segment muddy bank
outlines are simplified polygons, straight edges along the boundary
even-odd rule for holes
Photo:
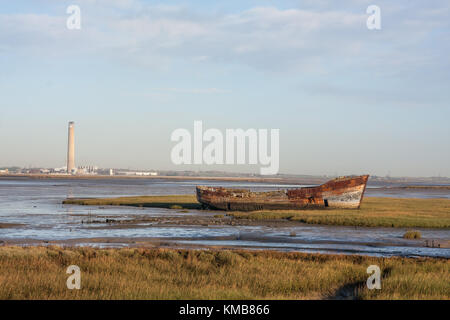
[[[0,229],[9,228],[18,228],[24,226],[23,224],[13,223],[0,223]]]
[[[88,219],[81,220],[82,224],[90,225],[90,228],[98,228],[117,229],[134,228],[138,226],[147,227],[150,225],[155,226],[174,226],[178,225],[185,226],[256,226],[276,228],[285,227],[291,227],[305,224],[301,222],[284,219],[269,219],[265,220],[243,219],[237,219],[231,216],[224,214],[210,213],[203,215],[175,216],[155,217],[138,216],[131,219],[128,219],[124,217],[116,217],[93,216]]]
[[[443,247],[450,248],[450,241],[441,242],[442,247],[438,249],[434,248],[420,247],[413,243],[408,245],[397,243],[385,243],[381,244],[367,243],[353,243],[314,241],[316,242],[297,240],[293,239],[289,241],[283,239],[269,238],[258,236],[244,234],[239,236],[221,237],[212,237],[195,240],[191,238],[125,238],[121,237],[89,238],[58,240],[22,239],[17,239],[6,241],[0,239],[0,245],[5,246],[47,246],[78,247],[111,248],[159,248],[182,249],[196,249],[203,250],[207,249],[222,250],[269,250],[287,252],[297,252],[331,254],[358,255],[386,257],[422,257],[449,258],[449,250]]]
[[[209,248],[265,250],[351,254],[375,256],[433,257],[450,258],[450,243],[449,232],[438,230],[422,230],[423,238],[411,240],[403,239],[402,235],[405,230],[382,228],[345,227],[323,226],[312,226],[293,221],[255,221],[243,219],[238,221],[240,225],[232,225],[233,220],[228,218],[202,217],[194,216],[192,217],[155,217],[147,218],[137,217],[133,219],[111,222],[108,217],[102,221],[98,220],[83,224],[82,228],[92,237],[76,237],[83,232],[71,233],[71,229],[58,238],[17,237],[8,239],[2,238],[0,244],[7,245],[37,246],[41,245],[88,246],[104,248],[139,247],[157,247],[205,249]],[[109,236],[94,236],[97,234],[103,234]]]

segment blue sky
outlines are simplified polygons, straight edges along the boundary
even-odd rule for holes
[[[85,0],[74,1],[38,0],[0,1],[0,165],[62,167],[66,161],[67,121],[76,121],[76,161],[78,165],[98,165],[102,167],[244,171],[258,172],[259,166],[176,166],[170,163],[170,133],[177,128],[192,129],[194,120],[202,120],[205,128],[280,128],[280,172],[304,174],[350,174],[365,173],[398,176],[450,176],[450,5],[448,1],[196,1]],[[81,8],[82,30],[68,30],[66,8],[73,3]],[[381,8],[382,30],[368,30],[366,8],[373,3]]]

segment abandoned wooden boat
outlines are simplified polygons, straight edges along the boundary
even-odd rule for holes
[[[276,210],[291,209],[311,209],[315,208],[319,209],[332,208],[359,208],[364,194],[369,175],[341,177],[329,181],[321,185],[317,186],[265,192],[255,192],[245,189],[232,189],[220,187],[213,187],[197,186],[196,191],[198,200],[204,208],[235,211]]]

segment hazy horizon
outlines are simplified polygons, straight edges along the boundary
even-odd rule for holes
[[[202,120],[205,128],[232,129],[280,129],[280,174],[331,175],[364,174],[398,177],[450,177],[450,23],[450,3],[443,1],[426,2],[420,1],[301,1],[186,1],[102,0],[53,1],[47,0],[3,2],[0,11],[0,166],[64,167],[66,163],[68,121],[75,121],[76,166],[95,165],[105,168],[218,171],[259,173],[259,165],[173,165],[169,154],[175,143],[169,140],[174,129],[185,128],[192,132],[194,120]],[[382,30],[368,30],[366,9],[371,3],[381,8]],[[66,8],[73,3],[81,8],[81,30],[68,30]]]

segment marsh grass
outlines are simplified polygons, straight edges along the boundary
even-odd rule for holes
[[[220,251],[198,250],[146,249],[112,249],[37,247],[0,247],[0,299],[329,299],[340,298],[339,293],[341,288],[354,283],[364,283],[354,289],[355,298],[370,299],[450,299],[449,262],[443,259],[376,258],[356,256],[286,253],[267,251]],[[365,270],[372,263],[380,266],[381,270],[389,270],[389,275],[382,279],[382,290],[369,291],[365,285],[368,275]],[[81,268],[81,290],[69,290],[66,286],[66,268],[73,263]]]
[[[312,224],[376,227],[402,227],[411,228],[415,227],[430,228],[450,228],[450,199],[405,199],[365,197],[360,209],[295,210],[285,210],[242,212],[227,212],[228,215],[238,219],[268,220],[273,219],[287,219]],[[89,199],[68,199],[63,202],[67,204],[92,205],[118,205],[169,208],[174,205],[181,206],[186,209],[201,209],[194,195],[172,195],[170,196],[151,196]]]
[[[310,224],[318,224],[371,227],[411,227],[434,228],[450,228],[450,199],[407,199],[385,198],[368,198],[364,199],[360,209],[342,209],[283,211],[232,212],[228,214],[237,218],[260,219],[271,219],[282,218]]]
[[[106,198],[70,198],[63,201],[63,204],[91,205],[96,206],[105,206],[109,205],[116,206],[125,206],[148,207],[154,207],[174,209],[200,209],[201,205],[196,200],[195,196],[189,195],[168,195],[166,196],[142,196],[128,197]]]
[[[414,230],[408,230],[403,236],[403,238],[408,239],[421,239],[421,235],[420,231]]]

